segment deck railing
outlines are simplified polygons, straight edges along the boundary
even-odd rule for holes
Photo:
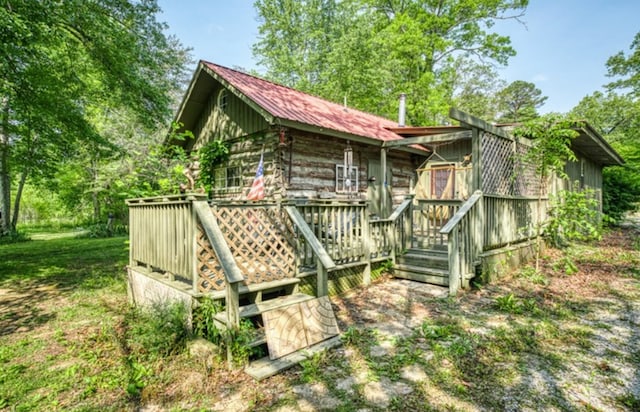
[[[204,196],[191,195],[189,196],[168,196],[129,200],[130,264],[144,267],[151,271],[158,270],[170,277],[190,283],[196,281],[196,250],[194,240],[198,231],[191,202],[198,200],[205,200]]]
[[[413,214],[412,210],[413,197],[409,197],[399,205],[387,219],[383,219],[371,220],[369,224],[370,230],[370,241],[372,245],[371,252],[371,260],[375,262],[381,260],[390,259],[394,261],[396,256],[411,247],[413,232]]]
[[[455,295],[460,287],[465,286],[468,281],[475,273],[475,267],[483,246],[482,223],[483,209],[482,192],[477,190],[457,211],[440,231],[441,235],[446,237],[449,262],[449,295]]]
[[[308,203],[295,205],[296,209],[313,234],[323,246],[332,260],[339,265],[366,260],[367,246],[365,236],[368,231],[368,215],[366,202],[362,201],[347,202],[327,201],[315,201]],[[303,267],[315,265],[315,254],[310,244],[307,242],[299,247],[298,252],[299,265]]]
[[[483,197],[484,201],[484,237],[483,242],[485,250],[500,248],[506,245],[521,242],[536,237],[536,225],[545,219],[548,202],[548,198],[543,198],[539,205],[537,198],[509,196],[485,194]]]
[[[413,231],[414,247],[423,248],[427,248],[440,245],[444,246],[448,238],[439,230],[453,217],[460,207],[463,201],[458,199],[436,199],[432,200],[418,199],[413,210]]]

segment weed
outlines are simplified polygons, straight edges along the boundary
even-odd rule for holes
[[[342,341],[345,345],[358,347],[362,349],[368,348],[372,343],[376,341],[375,331],[370,329],[360,329],[350,326],[341,336]]]
[[[616,398],[616,401],[622,405],[625,406],[631,410],[636,411],[640,410],[640,398],[635,396],[633,393],[627,393]]]
[[[206,339],[218,345],[222,345],[222,335],[214,320],[214,316],[222,310],[222,306],[218,301],[205,297],[198,304],[193,311],[193,331],[195,335]]]
[[[181,352],[184,348],[188,336],[187,321],[187,311],[183,303],[158,304],[146,309],[132,309],[129,313],[129,326],[128,341],[132,354],[142,357],[148,357],[152,359]]]
[[[563,257],[558,260],[553,264],[553,268],[555,271],[564,272],[565,274],[570,276],[577,273],[579,270],[577,266],[573,260],[572,257],[567,254],[566,253]]]
[[[322,351],[314,354],[307,359],[301,362],[302,370],[302,378],[304,382],[309,382],[320,381],[322,378],[323,372],[322,374],[323,367],[326,362],[326,351]]]
[[[541,272],[535,270],[535,267],[531,266],[525,266],[518,272],[518,276],[528,280],[535,284],[544,286],[549,284],[549,279]]]
[[[523,310],[523,306],[520,300],[513,295],[513,293],[509,293],[509,294],[502,296],[497,297],[495,300],[495,305],[500,311],[509,313],[514,314],[520,314]]]

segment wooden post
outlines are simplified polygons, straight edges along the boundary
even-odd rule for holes
[[[372,248],[370,234],[370,222],[369,215],[367,211],[369,207],[360,208],[360,214],[361,212],[360,220],[362,223],[362,237],[364,258],[367,262],[363,273],[363,284],[368,286],[371,282],[371,260]]]
[[[316,258],[317,272],[317,290],[316,297],[323,297],[328,295],[328,275],[327,270],[321,262],[320,258]]]
[[[380,209],[381,217],[386,218],[388,214],[387,205],[387,198],[386,194],[387,186],[387,180],[386,182],[387,175],[386,171],[387,167],[387,149],[382,148],[380,153],[381,157],[380,186]]]
[[[449,271],[449,296],[455,296],[460,286],[460,271],[459,258],[458,254],[459,250],[458,243],[459,243],[458,228],[455,226],[448,236],[448,249]]]
[[[226,332],[227,360],[228,368],[233,369],[233,356],[231,348],[232,348],[233,331],[239,329],[239,282],[227,283],[226,288],[226,313],[227,317],[226,322],[227,331]]]
[[[192,242],[191,261],[191,270],[192,290],[195,294],[199,292],[198,288],[199,272],[198,265],[199,267],[198,252],[198,243],[197,239],[199,235],[198,226],[197,224],[198,220],[197,213],[192,201],[189,206],[191,210],[191,221],[189,225]]]
[[[472,193],[478,190],[482,190],[482,145],[481,136],[478,129],[474,127],[472,131]]]

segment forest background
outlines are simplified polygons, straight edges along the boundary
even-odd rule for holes
[[[105,232],[109,216],[117,223],[108,230],[126,230],[127,212],[124,199],[177,192],[185,157],[169,153],[162,144],[170,130],[171,118],[189,82],[193,59],[190,49],[169,33],[156,0],[69,2],[11,0],[0,6],[0,74],[0,231],[5,239],[21,238],[20,228],[35,224],[84,226],[97,235]],[[547,97],[536,84],[521,79],[507,83],[498,73],[516,53],[508,36],[497,31],[496,21],[526,21],[528,0],[342,0],[257,0],[254,5],[258,18],[258,35],[252,50],[263,77],[325,98],[392,119],[397,115],[397,95],[407,93],[407,122],[416,126],[446,123],[448,108],[452,106],[489,121],[500,123],[523,122],[536,118]],[[605,169],[605,211],[615,222],[640,199],[640,32],[611,57],[602,68],[610,80],[603,89],[588,94],[564,117],[588,120],[626,160],[625,166]]]

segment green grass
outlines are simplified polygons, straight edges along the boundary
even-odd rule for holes
[[[79,239],[59,237],[0,246],[0,409],[21,411],[42,410],[135,410],[150,404],[169,410],[205,410],[231,397],[250,410],[272,411],[287,405],[295,409],[301,392],[293,389],[301,385],[315,385],[317,396],[328,396],[341,403],[335,410],[502,410],[514,407],[504,399],[513,398],[529,409],[583,410],[587,407],[570,398],[572,393],[605,381],[611,391],[609,398],[598,398],[608,409],[636,410],[640,404],[638,393],[625,393],[627,383],[618,370],[640,364],[640,352],[616,332],[621,324],[635,327],[632,317],[616,320],[616,324],[600,319],[601,313],[620,314],[628,311],[629,302],[640,299],[637,277],[617,269],[639,261],[639,252],[584,246],[576,261],[578,268],[586,263],[598,269],[591,277],[581,278],[582,271],[567,277],[564,270],[537,272],[527,269],[512,280],[446,299],[421,298],[413,294],[396,300],[397,307],[370,306],[381,313],[404,310],[411,305],[423,304],[426,311],[404,336],[389,336],[372,321],[359,324],[347,319],[342,335],[343,348],[316,355],[284,374],[256,383],[238,371],[230,372],[217,365],[207,365],[185,354],[184,312],[176,306],[145,313],[128,306],[126,292],[127,239],[123,237],[102,239]],[[401,382],[412,389],[405,395],[391,394],[388,405],[381,407],[366,400],[367,386],[382,383],[390,387]],[[596,277],[605,264],[616,269],[615,277]],[[423,371],[422,381],[406,380],[407,369]],[[561,282],[575,281],[582,287],[568,292]],[[567,380],[567,370],[581,368],[586,372]],[[195,313],[210,318],[213,307]],[[339,384],[348,378],[355,381],[349,388]],[[538,385],[526,386],[537,375]],[[557,262],[547,261],[550,269]]]

